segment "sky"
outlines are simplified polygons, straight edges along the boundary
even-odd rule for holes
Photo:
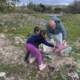
[[[43,3],[43,4],[54,5],[67,5],[75,0],[19,0],[21,1],[20,4],[21,5],[26,5],[26,4],[30,2],[28,1],[31,1],[36,4]]]

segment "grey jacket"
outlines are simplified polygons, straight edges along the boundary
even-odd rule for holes
[[[50,25],[47,25],[47,29],[48,37],[51,38],[51,34],[55,34],[53,35],[57,34],[62,33],[63,37],[63,39],[64,41],[67,37],[67,33],[61,20],[59,20],[61,19],[56,16],[54,16],[53,18],[52,16],[52,21],[53,19],[56,23],[56,27],[53,31],[49,26]]]

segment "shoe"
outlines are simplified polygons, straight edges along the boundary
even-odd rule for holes
[[[46,68],[47,65],[42,63],[43,64],[39,65],[39,70],[41,71]]]
[[[35,60],[34,56],[33,58],[29,58],[29,63],[32,64]]]

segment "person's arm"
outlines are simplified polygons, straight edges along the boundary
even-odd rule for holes
[[[62,31],[63,39],[64,40],[68,39],[67,38],[67,32],[62,22],[60,22],[60,26]]]
[[[50,47],[54,47],[54,45],[48,42],[44,39],[43,38],[42,43]]]

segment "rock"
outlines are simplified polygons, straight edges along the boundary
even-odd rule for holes
[[[68,73],[68,77],[70,77],[70,80],[79,80],[79,76],[77,72],[73,71]]]
[[[0,80],[6,80],[6,72],[0,72]]]
[[[24,44],[25,43],[24,39],[20,38],[22,37],[17,36],[15,37],[14,38],[14,44],[18,45],[19,44]]]
[[[6,37],[4,33],[0,33],[0,37],[1,39],[5,39]]]
[[[5,34],[0,34],[0,47],[7,46],[11,44],[11,41],[7,38]]]
[[[6,72],[0,72],[0,77],[6,77]]]
[[[8,38],[7,37],[5,34],[0,34],[0,63],[2,63],[9,64],[7,63],[13,64],[17,63],[18,64],[22,64],[23,63],[24,51],[24,50],[19,47],[16,47],[16,46],[12,44],[12,40],[11,40]],[[24,43],[23,39],[19,37],[14,38],[16,39],[16,43],[18,41],[20,43]]]

